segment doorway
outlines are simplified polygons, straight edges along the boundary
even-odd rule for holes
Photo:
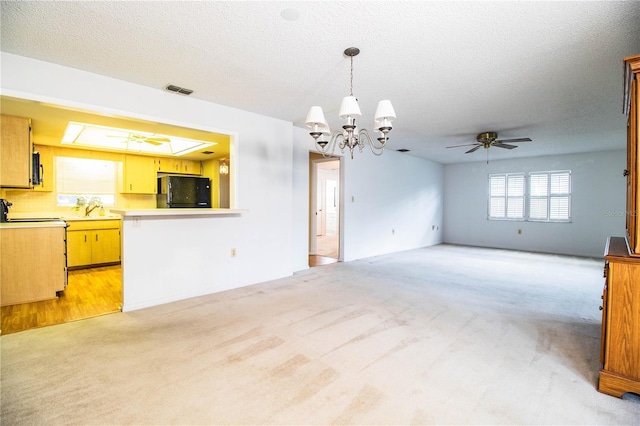
[[[340,184],[341,180],[341,161],[339,157],[327,158],[317,154],[310,153],[310,214],[309,257],[310,267],[338,262],[340,254],[341,228],[340,224],[341,198]]]

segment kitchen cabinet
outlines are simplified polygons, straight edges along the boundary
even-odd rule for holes
[[[201,175],[201,165],[200,161],[188,160],[181,160],[173,158],[157,158],[155,161],[155,167],[156,171],[166,173],[186,174],[197,175]]]
[[[83,220],[69,221],[69,227],[67,233],[67,251],[68,257],[67,261],[69,267],[81,267],[120,262],[120,220],[114,220],[104,219],[102,220]]]
[[[35,145],[33,150],[39,152],[40,158],[41,170],[39,171],[41,179],[41,184],[33,186],[33,190],[39,192],[53,192],[53,147],[40,145]]]
[[[187,160],[181,160],[181,173],[187,174],[200,175],[201,175],[201,164],[199,161]]]
[[[153,157],[133,155],[126,155],[124,163],[123,184],[122,193],[139,194],[156,194],[157,190],[156,169]]]
[[[29,118],[5,115],[3,114],[0,118],[1,135],[0,142],[0,187],[23,188],[31,188],[32,168],[32,154],[33,150],[31,138],[31,121]]]
[[[3,306],[57,298],[56,293],[65,289],[67,281],[67,274],[65,258],[65,231],[64,222],[57,222],[50,224],[27,225],[21,224],[1,224],[0,229],[0,280],[1,284],[0,303]]]

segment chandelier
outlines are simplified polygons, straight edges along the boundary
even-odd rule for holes
[[[388,140],[388,134],[392,128],[391,123],[396,117],[392,104],[389,100],[383,100],[378,103],[374,119],[374,130],[379,133],[373,139],[367,129],[359,129],[356,124],[356,118],[362,115],[357,100],[353,94],[353,57],[360,53],[359,48],[351,47],[345,50],[344,54],[349,57],[351,62],[350,83],[350,94],[342,99],[338,116],[346,121],[341,130],[336,131],[332,134],[320,106],[312,106],[306,118],[305,125],[311,129],[310,135],[314,138],[317,150],[324,156],[328,153],[332,157],[337,145],[344,154],[344,148],[348,148],[352,159],[356,146],[362,152],[366,142],[373,153],[378,156],[382,154]]]

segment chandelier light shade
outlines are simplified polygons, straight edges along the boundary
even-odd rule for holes
[[[343,153],[345,148],[349,148],[351,159],[356,146],[361,153],[366,143],[375,155],[381,155],[388,141],[388,134],[392,128],[392,121],[397,117],[389,99],[380,101],[376,109],[374,120],[374,130],[380,134],[373,139],[367,129],[358,129],[355,119],[362,116],[357,98],[353,94],[353,57],[359,54],[359,48],[352,47],[345,50],[344,54],[350,58],[351,64],[350,94],[342,99],[338,116],[346,121],[341,130],[331,133],[321,106],[312,106],[307,115],[305,125],[311,129],[310,134],[315,140],[317,150],[323,154],[332,156],[337,145]]]

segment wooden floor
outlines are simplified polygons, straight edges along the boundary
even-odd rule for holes
[[[334,263],[338,262],[338,259],[334,258],[316,255],[309,255],[309,266],[312,267],[320,266]]]
[[[67,288],[58,298],[51,300],[7,306],[2,307],[0,312],[1,322],[1,334],[4,335],[34,328],[58,324],[120,311],[122,304],[122,292],[121,269],[119,265],[69,271]]]

